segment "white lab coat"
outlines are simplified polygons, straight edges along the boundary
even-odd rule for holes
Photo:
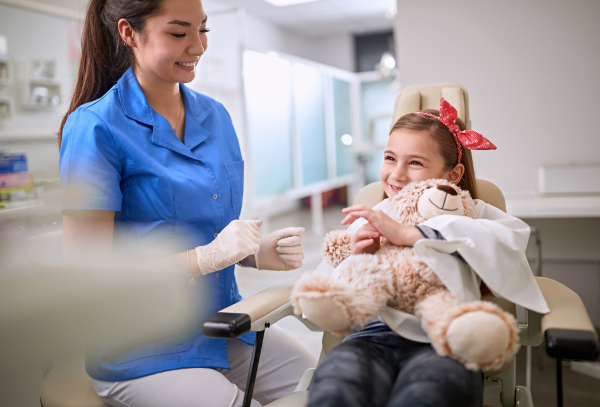
[[[530,232],[529,226],[522,221],[480,200],[475,200],[478,219],[452,215],[441,215],[425,221],[423,225],[439,231],[446,240],[420,239],[414,246],[415,254],[434,271],[439,278],[461,303],[480,300],[480,283],[482,279],[489,289],[498,297],[504,298],[522,307],[544,314],[550,311],[529,267],[525,254]],[[400,335],[414,341],[430,342],[420,325],[420,321],[413,315],[387,307],[380,313],[379,318]],[[317,272],[331,273],[332,276],[339,276],[332,267],[323,261],[317,268]],[[348,232],[353,234],[368,221],[361,217],[348,228]],[[386,199],[372,209],[385,210],[390,201]],[[463,257],[467,264],[451,254],[456,251]]]

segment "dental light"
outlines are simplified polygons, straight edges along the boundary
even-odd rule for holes
[[[351,145],[353,141],[352,136],[349,134],[345,134],[341,136],[341,140],[344,145]]]
[[[394,56],[389,52],[384,52],[381,57],[380,61],[375,67],[375,69],[378,73],[381,79],[385,80],[392,79],[397,79],[399,73],[396,67],[396,62]]]

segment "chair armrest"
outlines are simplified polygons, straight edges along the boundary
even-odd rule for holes
[[[596,332],[581,298],[574,292],[565,286],[551,279],[540,277],[535,278],[547,302],[551,312],[541,317],[541,329],[546,339],[546,350],[549,356],[562,359],[595,360],[600,353],[600,346]]]
[[[299,276],[297,276],[288,280],[270,287],[222,310],[205,321],[202,330],[203,334],[208,337],[219,338],[236,338],[249,331],[259,331],[263,330],[271,324],[288,315],[293,315],[293,308],[290,301],[291,292],[296,281]]]

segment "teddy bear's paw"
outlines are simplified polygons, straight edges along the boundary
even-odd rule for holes
[[[350,289],[342,280],[331,278],[330,276],[323,274],[315,272],[304,274],[295,284],[291,294],[291,300],[296,314],[300,314],[304,312],[304,310],[298,301],[303,298],[308,298],[315,299],[325,297],[352,295],[352,292],[346,292]]]
[[[351,236],[347,231],[341,230],[333,231],[327,234],[323,241],[321,253],[327,263],[334,267],[336,267],[343,261],[351,255]]]
[[[322,297],[318,298],[298,298],[299,306],[307,319],[326,330],[336,333],[344,333],[348,331],[351,325],[351,321],[347,316],[343,309],[335,300],[330,297]]]
[[[518,330],[513,317],[499,309],[477,309],[456,317],[448,326],[446,332],[446,341],[450,356],[463,362],[469,369],[476,370],[481,369],[485,371],[499,369],[506,363],[513,359],[519,347],[518,342]]]

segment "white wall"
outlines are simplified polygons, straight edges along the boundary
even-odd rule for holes
[[[546,164],[599,163],[600,135],[597,122],[600,63],[600,4],[597,0],[463,1],[432,0],[426,1],[398,1],[398,12],[395,24],[395,37],[403,88],[414,84],[452,81],[462,83],[469,92],[473,129],[480,132],[498,146],[497,152],[474,152],[478,176],[496,182],[507,195],[531,193],[537,189],[537,167]]]
[[[600,133],[597,122],[600,88],[600,23],[600,2],[593,0],[507,0],[498,2],[467,0],[432,0],[425,2],[399,1],[394,31],[403,87],[421,83],[459,82],[469,90],[471,119],[475,130],[480,132],[498,146],[498,151],[474,151],[477,176],[495,182],[509,198],[535,193],[537,186],[537,168],[549,164],[583,164],[600,162]],[[543,274],[561,282],[577,292],[582,298],[595,325],[600,327],[600,255],[599,219],[524,219],[531,225],[539,228],[542,238]]]
[[[314,57],[316,61],[349,71],[355,71],[354,39],[352,35],[348,33],[333,35],[318,39]]]

